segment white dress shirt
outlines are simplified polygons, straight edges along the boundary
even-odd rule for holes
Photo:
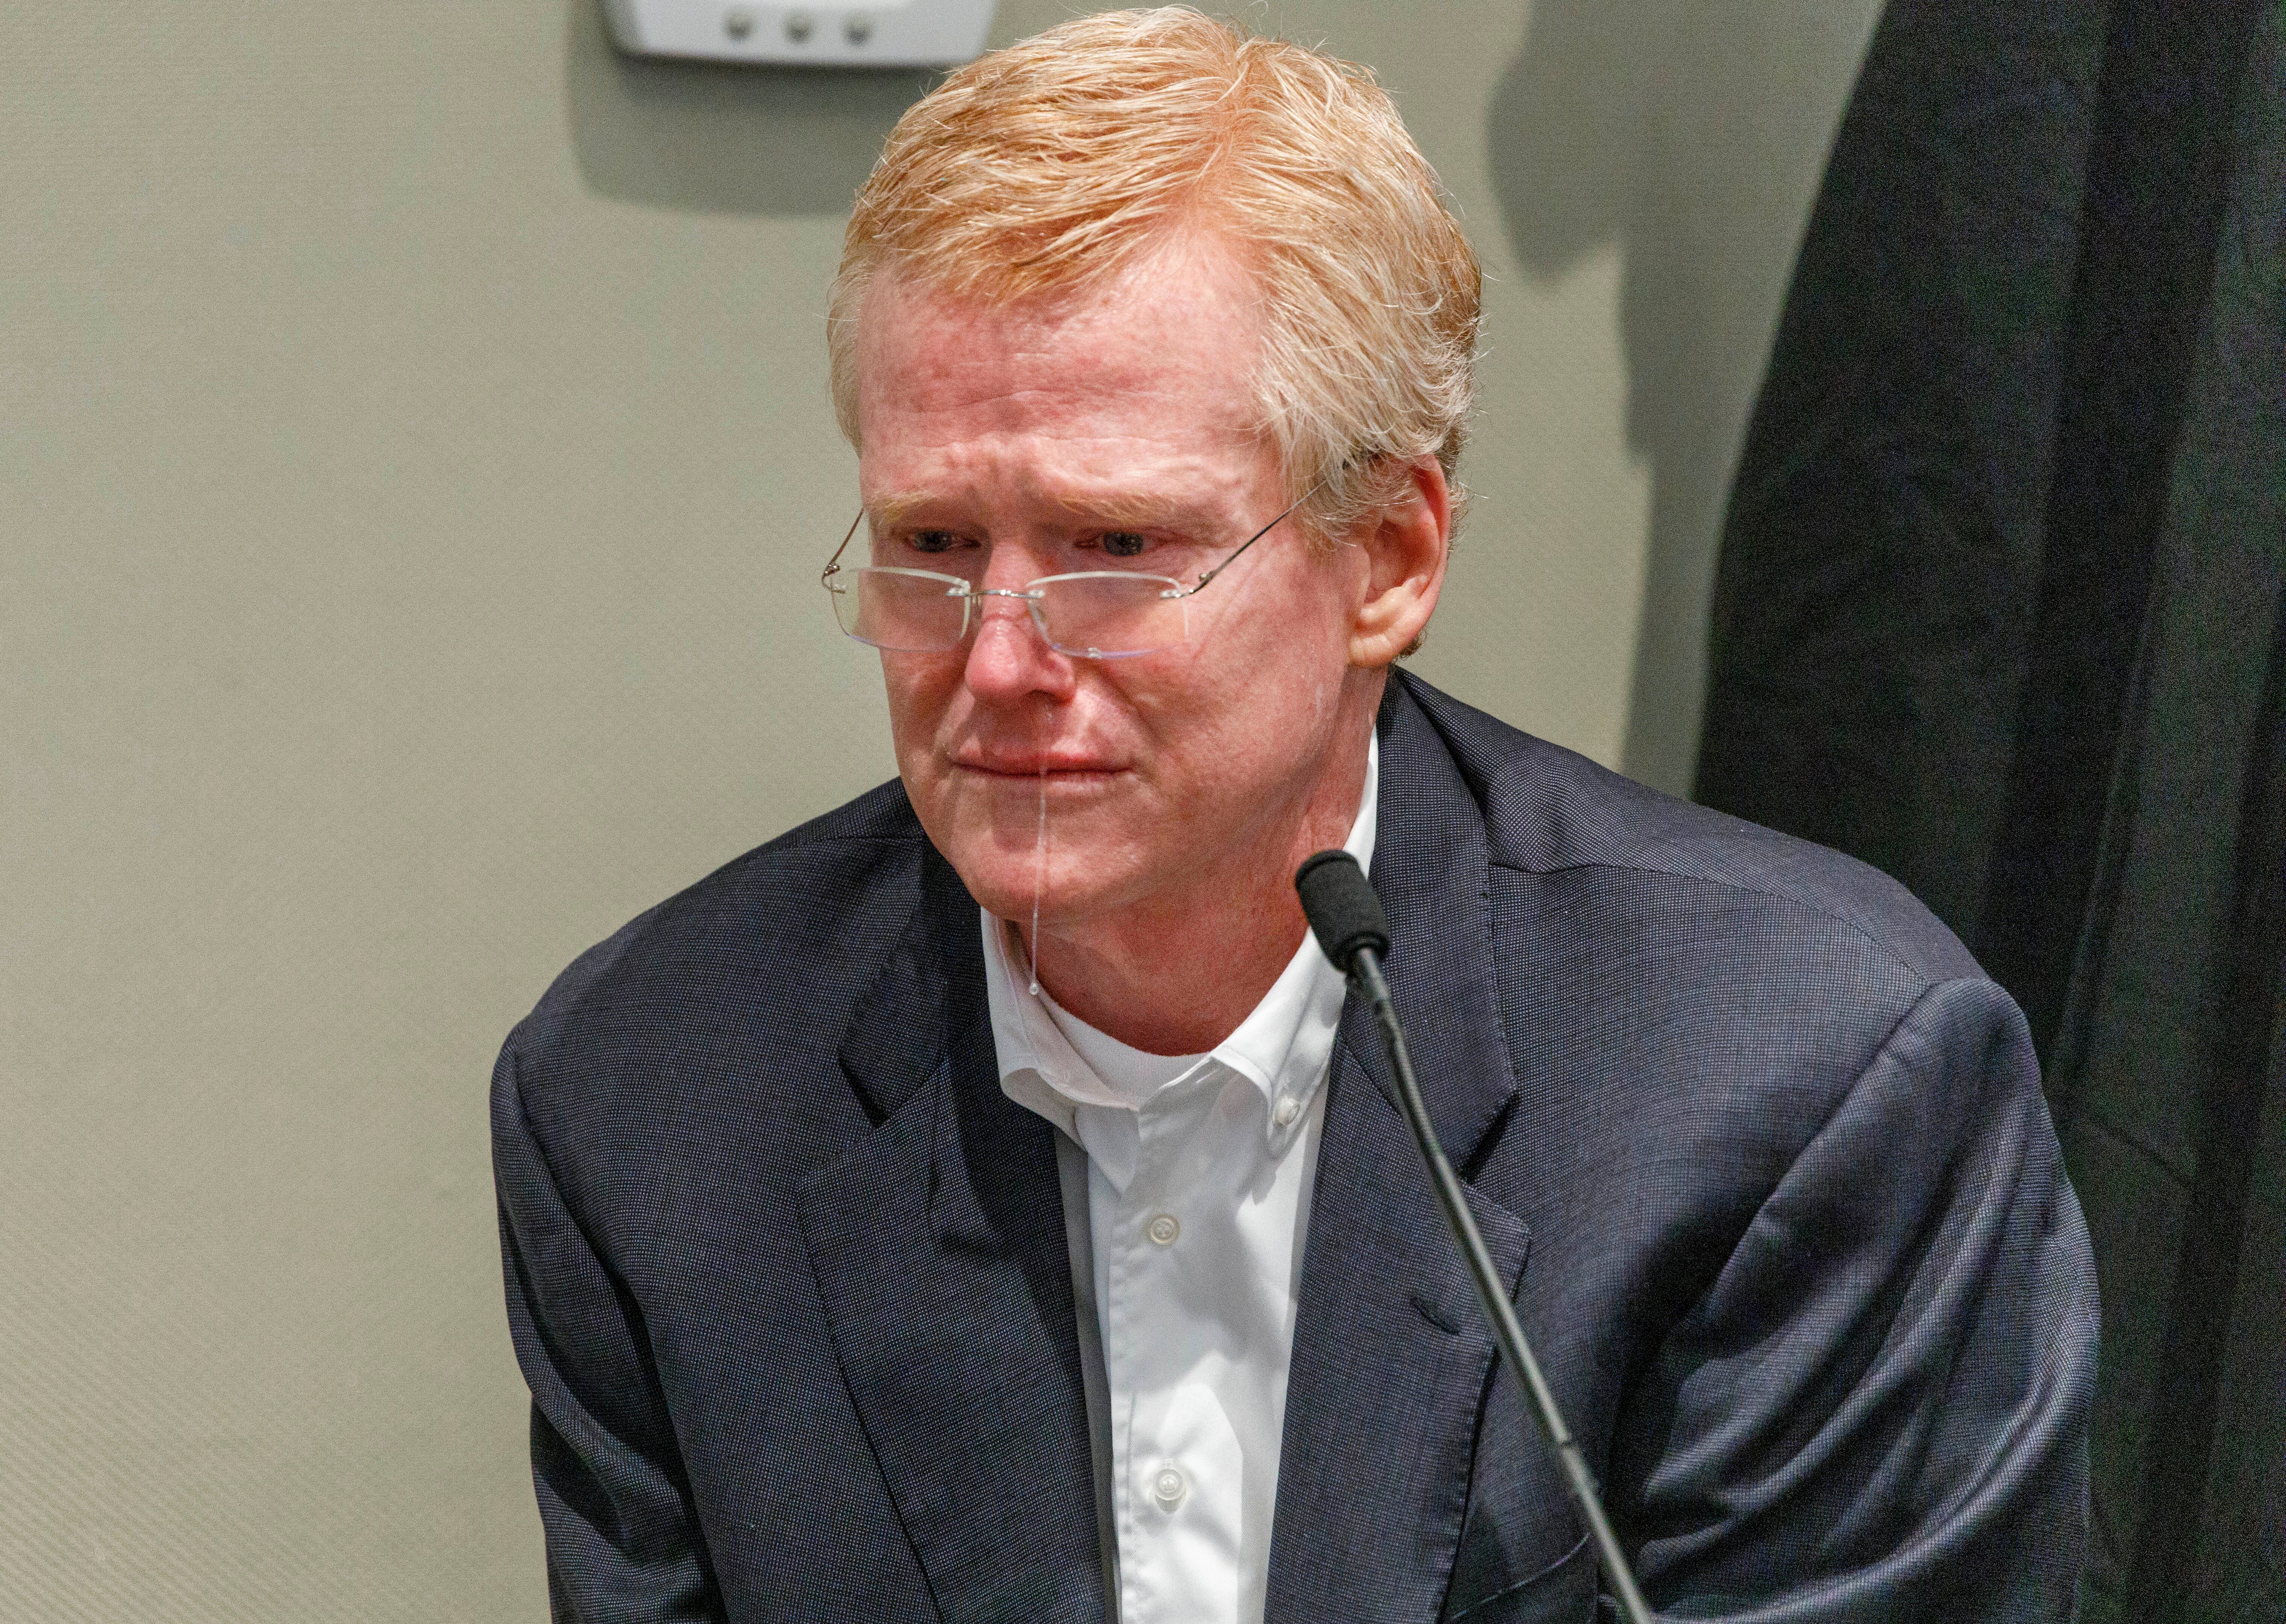
[[[1004,1092],[1084,1147],[1088,1163],[1088,1236],[1108,1386],[1111,1440],[1111,1505],[1120,1624],[1258,1624],[1264,1615],[1270,1540],[1304,1241],[1324,1109],[1324,1087],[1346,985],[1310,934],[1255,1010],[1209,1055],[1162,1057],[1131,1048],[1033,992],[1021,939],[992,914],[982,914],[988,995]],[[1375,837],[1378,741],[1369,743],[1363,799],[1344,847],[1369,869]]]

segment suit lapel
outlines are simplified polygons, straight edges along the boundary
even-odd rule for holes
[[[1417,1620],[1436,1616],[1446,1591],[1466,1507],[1478,1419],[1488,1385],[1494,1345],[1402,1117],[1370,1016],[1353,997],[1343,1015],[1305,1245],[1274,1518],[1266,1612],[1269,1620]],[[1447,753],[1422,711],[1393,682],[1380,720],[1383,768],[1374,876],[1391,920],[1388,977],[1441,1142],[1462,1173],[1517,1092],[1494,988],[1487,840],[1479,815]],[[1514,1214],[1471,1193],[1475,1215],[1511,1292],[1521,1279],[1529,1237]]]
[[[1466,1176],[1489,1130],[1517,1094],[1501,1009],[1494,960],[1489,844],[1482,814],[1442,737],[1401,683],[1391,682],[1379,721],[1383,765],[1373,879],[1391,920],[1392,942],[1384,969],[1437,1132],[1451,1161]],[[1394,1107],[1395,1092],[1369,1013],[1353,1000],[1344,1012],[1345,1029],[1354,1052]]]
[[[814,1171],[800,1186],[800,1222],[840,1363],[878,1464],[947,1624],[998,1620],[1099,1620],[1106,1615],[1088,1426],[1052,1128],[1001,1093],[985,1001],[975,906],[933,851],[925,855],[924,902],[911,930],[852,1022],[842,1060],[879,1126],[843,1157]]]

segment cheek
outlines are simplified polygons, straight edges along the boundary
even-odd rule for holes
[[[960,682],[961,661],[957,658],[884,653],[880,656],[894,746],[902,768],[908,775],[926,763],[937,729]]]
[[[1322,636],[1319,625],[1265,620],[1197,650],[1181,669],[1153,672],[1155,682],[1131,683],[1123,695],[1162,763],[1168,788],[1182,798],[1168,809],[1174,817],[1227,816],[1234,804],[1252,802],[1321,753],[1342,690],[1342,647]]]
[[[1311,573],[1291,582],[1287,591],[1247,603],[1241,612],[1225,616],[1208,648],[1222,668],[1225,694],[1237,697],[1239,709],[1251,717],[1269,713],[1290,716],[1315,714],[1338,689],[1348,665],[1350,618],[1335,586],[1320,575]]]

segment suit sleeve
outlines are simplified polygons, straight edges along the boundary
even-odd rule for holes
[[[581,1231],[562,1194],[525,1111],[516,1036],[511,1036],[494,1069],[492,1096],[493,1149],[508,1313],[516,1353],[532,1395],[531,1439],[533,1477],[545,1536],[550,1607],[558,1624],[718,1620],[724,1615],[637,1307]]]
[[[1913,1004],[1756,1213],[1710,1288],[1661,1344],[1614,1440],[1613,1475],[1649,1600],[1674,1616],[1770,1624],[1783,1620],[2014,1620],[2069,1618],[2086,1533],[2086,1424],[2094,1375],[2098,1305],[2088,1236],[2063,1170],[2022,1014],[1991,982],[1965,979],[1932,986]]]

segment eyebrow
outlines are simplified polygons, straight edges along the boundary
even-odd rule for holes
[[[1184,498],[1156,496],[1135,492],[1110,492],[1096,496],[1055,496],[1048,500],[1072,517],[1106,524],[1178,530],[1222,528],[1222,516]],[[890,529],[906,522],[916,513],[939,504],[943,499],[926,492],[888,493],[865,508],[868,516],[878,529]]]

